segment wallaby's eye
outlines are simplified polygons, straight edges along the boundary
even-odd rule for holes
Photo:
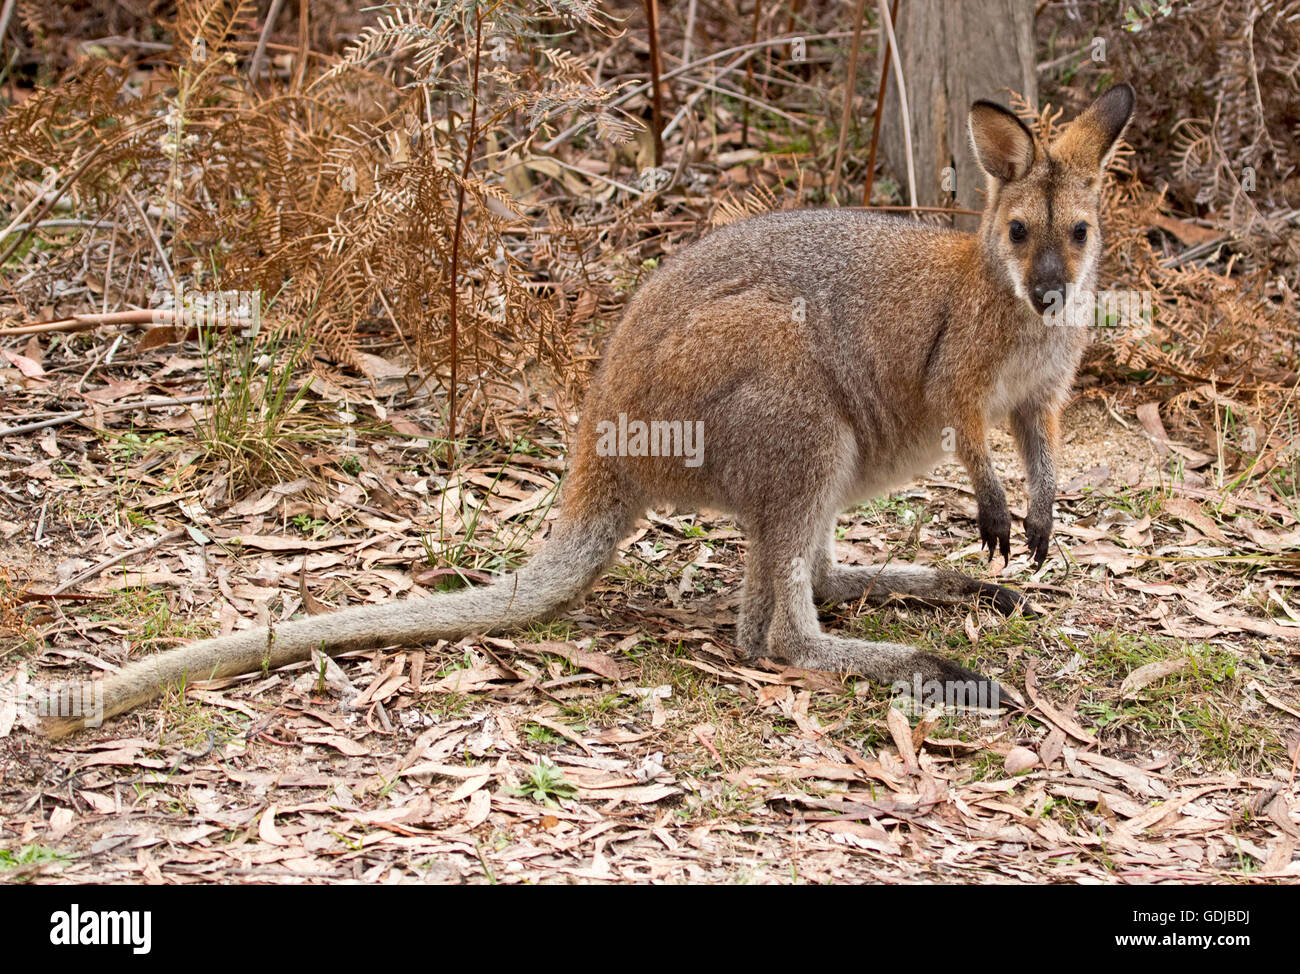
[[[1088,224],[1084,222],[1079,222],[1073,227],[1072,234],[1074,242],[1078,244],[1082,244],[1086,242],[1088,233]]]
[[[1010,224],[1009,233],[1011,241],[1018,243],[1025,241],[1028,235],[1028,230],[1022,222],[1014,219]]]

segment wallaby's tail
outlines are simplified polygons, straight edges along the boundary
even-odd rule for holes
[[[583,593],[604,570],[637,514],[605,484],[575,483],[576,469],[566,487],[565,506],[546,543],[523,568],[481,587],[424,598],[354,608],[285,623],[272,630],[259,628],[190,644],[129,664],[87,693],[85,684],[76,699],[94,700],[94,706],[79,706],[80,715],[67,715],[65,706],[42,720],[42,732],[55,739],[85,727],[90,721],[112,717],[156,697],[164,687],[267,669],[308,659],[314,647],[329,655],[382,646],[419,644],[512,628],[559,611]]]

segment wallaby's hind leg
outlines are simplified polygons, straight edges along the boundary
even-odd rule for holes
[[[771,579],[773,598],[767,650],[773,656],[800,667],[863,675],[883,685],[902,683],[911,686],[938,680],[969,701],[1016,700],[996,683],[945,658],[903,644],[843,638],[823,632],[819,624],[813,594],[812,563],[819,558],[817,547],[822,533],[786,522],[756,536],[753,554],[770,554],[774,561]]]
[[[737,643],[741,658],[756,659],[767,653],[767,639],[774,606],[773,573],[775,566],[774,553],[764,549],[755,536],[750,538],[746,551],[741,610],[737,630]]]
[[[765,654],[773,607],[773,598],[770,566],[759,564],[752,549],[747,560],[743,588],[742,603],[737,630],[737,643],[741,657],[745,659],[755,659]]]
[[[818,603],[854,602],[865,596],[869,604],[881,604],[893,596],[904,596],[933,602],[977,602],[987,604],[1006,616],[1019,610],[1027,615],[1034,615],[1024,594],[994,583],[974,579],[955,571],[941,567],[904,564],[849,566],[835,563],[830,545],[816,553],[811,571],[815,598]]]

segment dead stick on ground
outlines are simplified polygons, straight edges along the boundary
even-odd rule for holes
[[[109,568],[138,555],[146,553],[185,534],[185,529],[179,528],[168,532],[147,544],[105,559],[63,583],[46,595],[55,596],[88,580],[97,576]]]
[[[91,150],[71,176],[55,191],[46,195],[40,208],[28,223],[28,229],[18,233],[13,240],[0,255],[0,266],[4,266],[25,242],[29,236],[41,223],[66,192],[107,148],[114,147],[129,135],[137,135],[136,131],[127,132],[108,142],[102,142]]]
[[[176,279],[170,262],[159,238],[143,207],[133,193],[128,189],[124,188],[125,195],[141,218],[145,230],[166,273],[169,284],[174,288]]]
[[[155,324],[160,325],[177,324],[177,313],[171,309],[130,309],[126,311],[76,314],[65,318],[4,328],[0,328],[0,337],[15,336],[56,332],[73,332],[86,330],[103,325],[126,324]],[[252,318],[232,317],[229,322],[236,325],[251,325]],[[199,317],[202,312],[196,312],[195,317]]]

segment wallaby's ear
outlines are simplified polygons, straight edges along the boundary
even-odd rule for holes
[[[1067,126],[1052,147],[1052,155],[1066,165],[1083,172],[1098,176],[1106,170],[1120,137],[1132,116],[1135,103],[1135,92],[1132,86],[1122,82],[1110,88],[1095,100],[1092,105]]]
[[[1004,182],[1011,182],[1024,176],[1032,166],[1035,152],[1034,138],[1028,128],[1013,114],[995,103],[980,99],[971,106],[968,123],[971,142],[978,163],[987,174]]]

